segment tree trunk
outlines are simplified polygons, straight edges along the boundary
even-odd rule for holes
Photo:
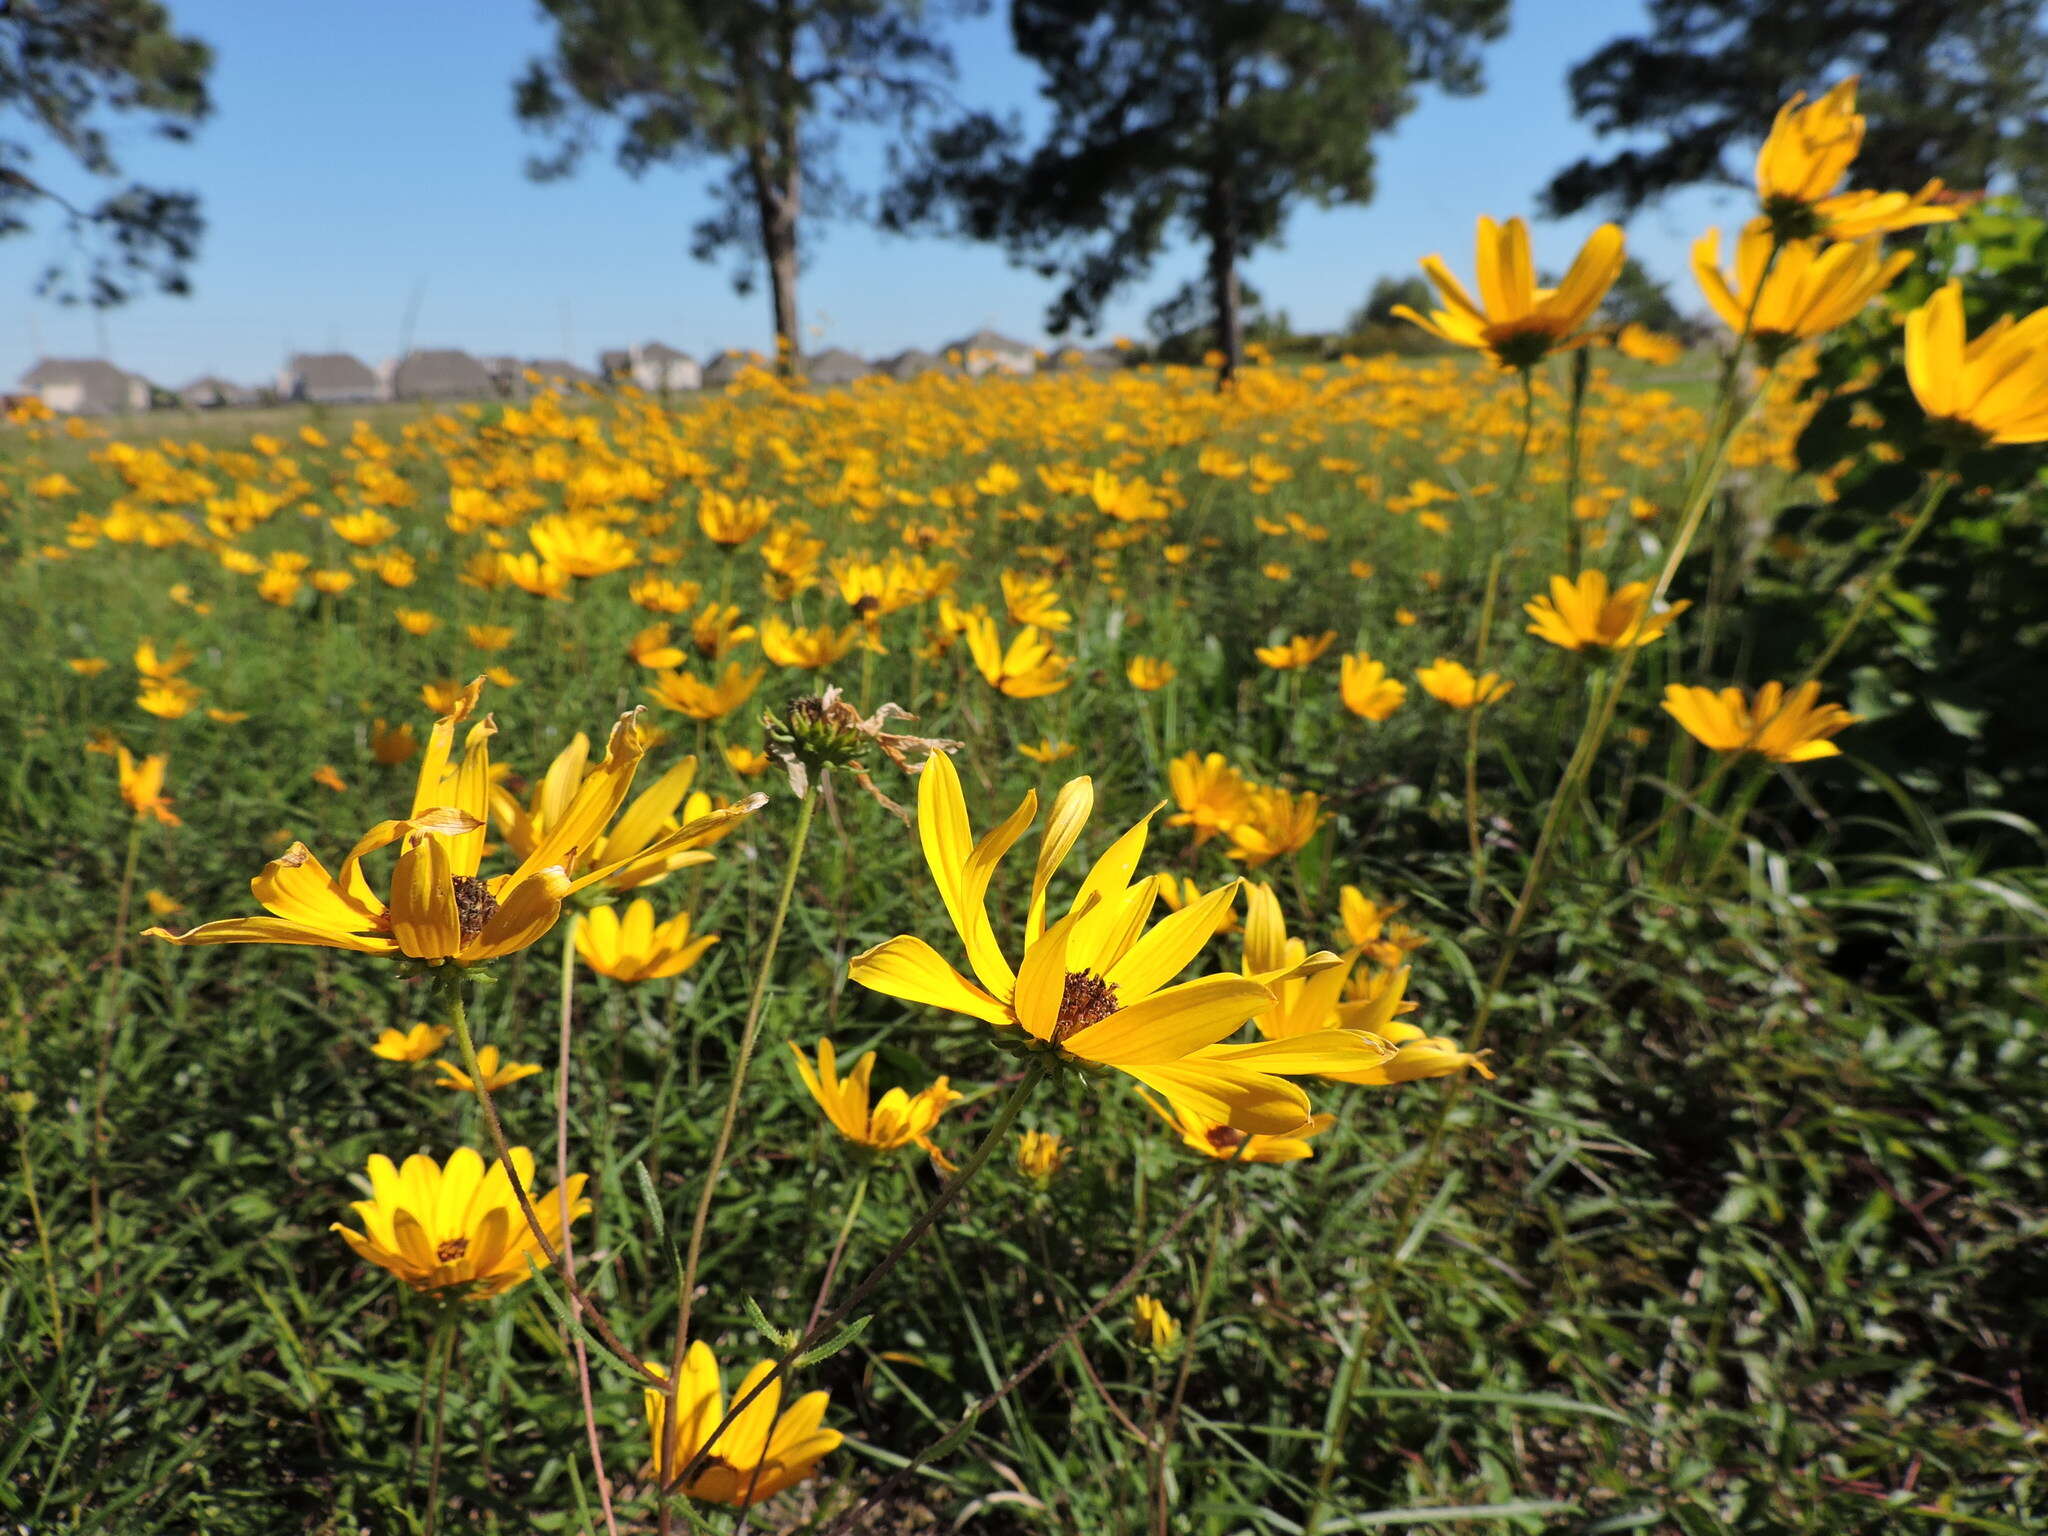
[[[755,146],[749,156],[762,244],[762,255],[768,270],[778,372],[789,372],[800,354],[797,297],[798,266],[797,211],[800,188],[798,167],[790,164],[778,177],[765,144]]]
[[[1218,389],[1228,387],[1242,361],[1243,335],[1240,286],[1237,269],[1237,237],[1233,191],[1225,178],[1221,184],[1218,202],[1219,218],[1212,230],[1210,277],[1216,324],[1216,345],[1222,359],[1218,371]]]
[[[1242,360],[1243,332],[1240,285],[1237,270],[1240,230],[1235,178],[1227,126],[1232,84],[1229,62],[1219,49],[1213,72],[1212,126],[1212,156],[1209,191],[1210,279],[1216,327],[1216,346],[1221,355],[1217,381],[1219,391],[1230,385]]]

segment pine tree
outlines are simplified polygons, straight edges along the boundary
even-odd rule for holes
[[[1468,93],[1480,84],[1474,45],[1502,31],[1506,0],[1012,0],[1011,23],[1015,46],[1040,71],[1051,120],[1039,142],[1029,146],[1019,120],[975,112],[935,132],[885,203],[885,222],[902,229],[932,225],[1002,245],[1017,262],[1065,281],[1046,318],[1052,333],[1093,326],[1108,299],[1149,272],[1171,236],[1191,237],[1206,246],[1208,310],[1226,381],[1242,354],[1244,322],[1239,266],[1248,253],[1279,238],[1297,203],[1364,203],[1373,195],[1374,141],[1411,108],[1422,84]]]

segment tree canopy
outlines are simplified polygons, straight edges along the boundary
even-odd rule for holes
[[[1960,189],[2013,190],[2038,206],[2048,199],[2048,29],[2040,0],[1650,0],[1647,31],[1613,40],[1573,68],[1569,80],[1575,110],[1601,134],[1646,139],[1603,157],[1587,156],[1560,170],[1544,193],[1548,211],[1563,214],[1593,207],[1628,213],[1677,188],[1700,183],[1747,185],[1750,170],[1741,156],[1760,141],[1778,104],[1798,91],[1813,92],[1845,74],[1860,73],[1859,103],[1870,123],[1856,167],[1862,185],[1910,190],[1937,176]]]
[[[885,222],[902,229],[933,225],[999,244],[1019,263],[1063,282],[1045,322],[1054,334],[1093,328],[1109,298],[1146,275],[1174,234],[1196,239],[1208,247],[1208,310],[1227,375],[1242,346],[1238,265],[1245,253],[1278,239],[1296,203],[1365,203],[1373,194],[1374,140],[1410,109],[1425,82],[1464,93],[1480,84],[1475,43],[1500,33],[1506,0],[1012,0],[1011,25],[1016,48],[1038,68],[1051,119],[1035,144],[1018,118],[974,111],[934,132],[885,204]]]
[[[125,181],[114,146],[115,129],[138,123],[151,137],[184,142],[212,110],[207,84],[213,54],[205,42],[176,34],[168,11],[149,0],[39,0],[32,4],[0,4],[0,104],[23,129],[0,135],[0,239],[35,230],[39,215],[52,215],[68,236],[68,249],[46,266],[37,291],[61,301],[113,306],[147,285],[183,294],[204,227],[195,193]],[[81,197],[71,185],[82,175],[91,191]]]
[[[778,343],[786,353],[798,347],[797,292],[802,222],[851,212],[859,200],[834,163],[838,129],[849,124],[909,123],[934,104],[953,70],[950,51],[931,31],[934,7],[893,0],[541,0],[556,32],[553,54],[534,61],[515,87],[515,113],[528,126],[555,138],[553,151],[529,160],[529,173],[542,180],[568,175],[608,129],[614,132],[616,163],[635,177],[658,165],[706,161],[718,169],[714,209],[694,229],[691,254],[704,261],[731,254],[735,288],[746,293],[766,268]],[[948,9],[971,10],[979,0],[958,0]]]

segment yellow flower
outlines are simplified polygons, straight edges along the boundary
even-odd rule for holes
[[[670,670],[680,667],[684,659],[684,651],[671,643],[672,625],[664,620],[648,626],[635,633],[628,642],[626,650],[628,657],[642,666],[660,670]]]
[[[550,600],[567,601],[572,578],[569,572],[529,552],[516,553],[501,553],[498,557],[498,572],[501,579],[509,582],[531,595]]]
[[[1408,954],[1430,942],[1427,936],[1404,924],[1391,922],[1392,915],[1401,909],[1401,902],[1383,905],[1366,896],[1357,886],[1345,885],[1340,891],[1340,921],[1349,944],[1360,951],[1372,964],[1385,968],[1397,967]]]
[[[1218,751],[1200,757],[1190,750],[1168,764],[1169,788],[1178,810],[1168,818],[1166,825],[1191,827],[1197,848],[1219,833],[1226,833],[1249,812],[1251,787]]]
[[[936,1158],[941,1155],[929,1135],[946,1109],[962,1096],[950,1089],[948,1077],[942,1076],[913,1096],[899,1087],[890,1089],[870,1106],[870,1082],[875,1062],[874,1052],[865,1053],[845,1080],[838,1076],[833,1045],[829,1038],[819,1040],[816,1069],[798,1045],[789,1044],[805,1087],[836,1130],[847,1139],[877,1153],[889,1153],[914,1143]]]
[[[80,657],[69,659],[66,664],[76,674],[86,677],[97,676],[107,670],[109,663],[104,657]]]
[[[180,677],[173,676],[160,679],[145,679],[136,700],[137,705],[145,711],[160,718],[173,720],[182,718],[193,709],[201,696],[201,690]]]
[[[528,540],[542,561],[575,577],[592,578],[621,570],[635,564],[638,558],[636,546],[616,529],[590,516],[559,514],[541,518],[527,529]]]
[[[674,580],[654,575],[647,575],[635,580],[628,588],[629,599],[637,605],[651,612],[673,615],[683,613],[697,603],[701,594],[701,587],[697,582]]]
[[[346,792],[346,783],[332,765],[324,764],[316,768],[311,775],[313,782],[338,793]]]
[[[1072,614],[1060,607],[1061,599],[1050,578],[1006,570],[1000,573],[999,580],[1009,618],[1013,623],[1035,625],[1042,629],[1064,629],[1072,623]]]
[[[1383,723],[1401,707],[1407,696],[1406,685],[1389,677],[1385,665],[1363,651],[1344,656],[1341,660],[1340,695],[1345,707],[1362,718]]]
[[[477,1062],[486,1091],[494,1093],[516,1081],[538,1074],[542,1069],[537,1063],[502,1062],[497,1046],[487,1045],[477,1049]],[[475,1093],[475,1082],[463,1069],[447,1061],[437,1061],[435,1065],[440,1075],[434,1086],[467,1093]]]
[[[415,1064],[437,1055],[451,1033],[450,1026],[414,1023],[406,1032],[389,1027],[381,1030],[370,1050],[379,1057],[392,1062]]]
[[[1036,816],[1037,795],[1030,792],[1002,825],[975,844],[957,771],[944,755],[933,754],[920,777],[918,828],[928,866],[979,984],[962,977],[923,939],[895,937],[855,958],[848,975],[869,990],[981,1019],[1024,1049],[1127,1074],[1176,1106],[1256,1134],[1290,1131],[1309,1116],[1306,1095],[1285,1077],[1359,1064],[1362,1039],[1221,1044],[1274,997],[1266,985],[1222,973],[1172,984],[1207,943],[1237,886],[1228,883],[1145,931],[1158,891],[1156,879],[1132,880],[1145,845],[1149,815],[1118,838],[1090,868],[1064,918],[1047,925],[1048,886],[1085,826],[1094,801],[1089,779],[1072,779],[1056,796],[1038,856],[1024,927],[1022,965],[1013,970],[993,934],[984,899],[996,866]],[[1318,954],[1306,963],[1317,969],[1335,958]]]
[[[691,632],[692,644],[701,656],[708,660],[717,660],[737,646],[756,637],[755,626],[742,623],[737,605],[729,604],[722,606],[715,603],[706,606],[692,621]]]
[[[1255,654],[1258,660],[1272,670],[1298,670],[1306,668],[1324,655],[1335,643],[1337,636],[1335,630],[1327,630],[1320,635],[1312,637],[1297,634],[1281,644],[1256,647]]]
[[[1514,684],[1491,672],[1476,677],[1459,662],[1438,657],[1431,666],[1419,669],[1416,675],[1424,688],[1432,697],[1456,710],[1467,710],[1496,702],[1512,690]]]
[[[386,541],[398,532],[398,525],[386,515],[371,509],[365,509],[353,513],[338,515],[329,519],[329,526],[335,534],[351,544],[367,548]]]
[[[765,529],[774,515],[774,504],[761,496],[752,496],[737,500],[721,492],[707,489],[701,493],[698,508],[699,527],[706,538],[729,549],[737,547]]]
[[[1967,340],[1960,282],[1951,281],[1906,318],[1905,356],[1908,379],[1917,400],[1932,421],[1972,444],[2027,444],[2048,441],[2048,307],[2037,310],[2020,322],[2002,316],[1973,341]]]
[[[601,822],[587,831],[569,854],[571,876],[581,867],[602,866],[605,874],[596,883],[615,893],[657,882],[674,871],[711,862],[712,854],[702,851],[734,817],[713,814],[707,795],[688,795],[699,763],[694,756],[685,756],[623,808],[608,833]],[[556,841],[558,829],[571,823],[586,792],[610,770],[611,757],[594,769],[589,765],[590,739],[580,731],[557,755],[523,806],[508,784],[494,780],[489,793],[491,810],[511,850],[524,857]],[[741,804],[753,809],[766,802],[758,795]]]
[[[171,810],[171,801],[163,794],[169,754],[153,754],[138,761],[124,745],[117,748],[119,795],[139,819],[153,819],[164,825],[182,825],[180,818]]]
[[[430,1157],[415,1153],[399,1168],[383,1155],[372,1155],[367,1166],[373,1198],[351,1203],[362,1231],[337,1223],[331,1226],[363,1260],[387,1270],[417,1292],[473,1299],[493,1298],[523,1283],[529,1277],[528,1256],[544,1263],[544,1255],[519,1206],[503,1165],[495,1162],[487,1168],[479,1153],[465,1147],[452,1154],[444,1167]],[[572,1175],[558,1192],[542,1192],[533,1187],[534,1159],[529,1148],[510,1148],[510,1160],[521,1187],[527,1190],[550,1246],[559,1250],[564,1223],[591,1209],[582,1195],[585,1175]]]
[[[1255,868],[1305,847],[1326,818],[1318,794],[1306,791],[1294,793],[1268,786],[1252,786],[1242,815],[1226,830],[1232,845],[1229,856]]]
[[[1126,676],[1131,685],[1141,691],[1149,692],[1161,690],[1177,676],[1177,667],[1170,661],[1140,654],[1129,661],[1126,668]]]
[[[505,649],[515,637],[516,631],[512,625],[467,625],[465,629],[466,638],[473,648],[489,653],[493,653]]]
[[[1284,1135],[1248,1135],[1229,1126],[1186,1116],[1140,1090],[1140,1096],[1181,1139],[1190,1150],[1216,1160],[1249,1163],[1282,1163],[1307,1159],[1315,1155],[1308,1140],[1332,1128],[1336,1117],[1326,1113],[1313,1116],[1292,1132]]]
[[[649,1386],[642,1393],[652,1455],[651,1476],[660,1485],[698,1501],[741,1507],[774,1497],[814,1475],[819,1461],[842,1443],[842,1433],[821,1426],[829,1398],[825,1391],[808,1392],[782,1411],[783,1377],[778,1376],[754,1396],[710,1447],[702,1469],[685,1487],[681,1474],[696,1460],[727,1413],[716,1359],[707,1345],[697,1340],[688,1349],[676,1394],[676,1427],[668,1430],[666,1387]],[[735,1400],[742,1400],[773,1373],[774,1362],[762,1359],[749,1370],[736,1391]],[[652,1371],[666,1379],[667,1369],[660,1362],[650,1362]]]
[[[1027,1130],[1022,1132],[1014,1147],[1014,1160],[1017,1171],[1042,1188],[1049,1184],[1069,1159],[1072,1150],[1058,1133]]]
[[[145,892],[145,901],[153,915],[160,917],[168,916],[183,910],[183,905],[161,889],[151,888]]]
[[[1054,764],[1074,755],[1076,748],[1073,743],[1045,738],[1036,744],[1020,742],[1017,747],[1018,752],[1029,760],[1045,765]]]
[[[412,725],[408,722],[395,728],[389,727],[384,719],[377,718],[369,735],[373,758],[380,764],[395,765],[409,760],[418,751],[418,742]]]
[[[763,621],[760,638],[761,652],[772,662],[779,666],[804,670],[818,670],[841,661],[861,641],[862,631],[858,623],[836,630],[827,625],[814,628],[795,626],[778,616],[772,616]]]
[[[1410,971],[1403,967],[1366,979],[1363,989],[1354,981],[1351,1000],[1341,1005],[1338,1013],[1344,1027],[1359,1030],[1380,1043],[1383,1058],[1361,1068],[1324,1074],[1332,1080],[1371,1086],[1392,1086],[1474,1070],[1490,1081],[1494,1076],[1484,1059],[1488,1052],[1466,1052],[1450,1039],[1428,1036],[1417,1026],[1400,1021],[1396,1016],[1414,1007],[1403,999]]]
[[[393,610],[395,620],[407,633],[416,637],[423,637],[432,632],[439,624],[439,619],[431,612],[400,607]]]
[[[423,703],[438,716],[450,714],[461,708],[467,687],[458,679],[448,678],[422,685],[421,696]]]
[[[1061,656],[1034,625],[1022,626],[1006,648],[1002,643],[994,618],[972,614],[965,618],[964,631],[971,656],[983,678],[1005,696],[1025,699],[1041,697],[1064,689],[1072,679],[1067,674],[1072,659]]]
[[[1176,877],[1169,873],[1162,872],[1154,877],[1159,901],[1171,912],[1178,912],[1202,899],[1203,893],[1200,886],[1190,877]],[[1226,907],[1219,915],[1212,936],[1222,937],[1238,931],[1239,919],[1234,907]]]
[[[1585,569],[1574,582],[1561,575],[1551,577],[1549,597],[1539,596],[1523,606],[1533,622],[1527,631],[1566,650],[1635,648],[1654,642],[1690,604],[1683,600],[1655,613],[1649,611],[1651,585],[1640,581],[1627,583],[1610,593],[1607,575],[1599,569]]]
[[[1615,337],[1615,349],[1632,359],[1660,366],[1667,366],[1679,360],[1685,353],[1684,343],[1676,338],[1653,331],[1637,322],[1630,322],[1622,327]]]
[[[1816,337],[1852,319],[1913,261],[1910,250],[1883,256],[1875,239],[1824,245],[1814,240],[1777,245],[1769,231],[1752,226],[1739,237],[1733,283],[1720,268],[1720,231],[1709,228],[1692,246],[1692,268],[1708,303],[1733,334],[1753,337],[1768,361],[1796,342]]]
[[[1757,160],[1756,185],[1762,213],[1758,223],[1784,241],[1812,238],[1858,239],[1957,218],[1961,210],[1938,203],[1944,184],[1930,180],[1918,193],[1836,190],[1860,149],[1867,125],[1856,109],[1857,76],[1839,82],[1820,99],[1809,103],[1801,92],[1782,105]]]
[[[248,712],[228,710],[209,706],[205,711],[208,718],[216,723],[229,725],[238,724],[249,718]]]
[[[740,744],[728,744],[722,750],[727,765],[734,773],[743,778],[751,778],[760,775],[770,767],[772,761],[765,752],[758,751]]]
[[[627,869],[655,863],[759,807],[758,798],[647,841],[637,838],[630,853],[600,864],[590,852],[623,802],[645,748],[635,712],[622,717],[612,731],[604,764],[588,775],[513,871],[491,878],[479,876],[491,787],[488,741],[495,728],[488,716],[470,729],[460,765],[449,767],[455,730],[476,706],[480,679],[435,726],[423,756],[411,812],[370,828],[332,876],[304,844],[295,842],[251,882],[257,900],[271,915],[218,920],[180,935],[155,927],[148,934],[178,945],[277,943],[341,949],[393,958],[473,964],[511,954],[539,940],[554,926],[565,898]],[[388,904],[374,893],[360,866],[367,855],[397,845]],[[574,877],[567,866],[587,860],[593,866]]]
[[[1456,345],[1484,350],[1503,368],[1529,369],[1550,352],[1583,344],[1582,329],[1592,317],[1625,263],[1625,238],[1616,225],[1604,223],[1587,241],[1557,289],[1537,287],[1526,225],[1518,216],[1501,226],[1483,215],[1478,221],[1477,271],[1480,301],[1476,304],[1438,255],[1425,258],[1421,264],[1444,305],[1426,318],[1407,306],[1396,306],[1393,313]]]
[[[1781,765],[1840,755],[1831,738],[1859,719],[1837,704],[1819,704],[1820,684],[1810,680],[1787,696],[1780,682],[1763,683],[1751,700],[1737,688],[1712,689],[1671,684],[1666,689],[1662,707],[1692,736],[1713,751],[1728,753],[1755,751]]]
[[[750,698],[766,674],[766,667],[744,669],[738,662],[728,662],[723,673],[715,682],[705,682],[689,671],[663,672],[657,676],[655,686],[647,690],[647,695],[658,703],[690,718],[709,721],[719,719],[739,708]]]
[[[1159,1354],[1169,1353],[1178,1345],[1181,1335],[1181,1325],[1162,1304],[1150,1295],[1141,1293],[1133,1297],[1134,1316],[1140,1348]]]
[[[581,958],[595,971],[620,982],[631,983],[672,978],[690,969],[719,938],[715,933],[692,937],[692,919],[684,912],[664,923],[656,923],[652,903],[643,898],[630,903],[622,920],[615,906],[603,906],[590,909],[575,931],[575,946]]]
[[[321,569],[312,573],[311,581],[316,590],[325,595],[334,596],[345,592],[353,585],[355,578],[352,572],[336,569]]]
[[[139,676],[144,679],[156,681],[168,681],[184,670],[193,661],[193,652],[181,642],[167,653],[159,653],[153,641],[144,638],[137,646],[133,654],[133,663]]]

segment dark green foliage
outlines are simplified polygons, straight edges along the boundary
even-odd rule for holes
[[[1869,117],[1869,131],[1854,174],[1862,187],[1913,189],[1937,175],[1960,189],[2018,190],[2038,205],[2048,192],[2048,36],[2038,0],[1651,0],[1643,33],[1613,40],[1574,68],[1569,79],[1575,109],[1598,133],[1648,137],[1649,143],[1578,160],[1552,179],[1544,200],[1554,214],[1596,207],[1630,212],[1677,188],[1698,184],[1749,185],[1751,170],[1743,156],[1760,142],[1774,110],[1797,91],[1814,95],[1846,73],[1862,75],[1859,104]]]
[[[1695,329],[1672,300],[1669,284],[1654,277],[1633,257],[1628,257],[1601,307],[1601,318],[1608,325],[1621,326],[1633,323],[1665,335],[1686,335]]]
[[[1368,201],[1373,192],[1374,140],[1412,107],[1417,87],[1433,83],[1460,93],[1478,88],[1474,45],[1503,29],[1503,0],[1421,0],[1330,5],[1283,0],[1015,0],[1010,15],[1015,46],[1040,70],[1052,120],[1034,145],[1020,120],[977,111],[935,133],[885,206],[885,220],[898,228],[937,227],[1002,245],[1015,261],[1064,283],[1046,318],[1053,334],[1092,327],[1108,299],[1148,273],[1171,237],[1192,238],[1209,249],[1209,305],[1226,374],[1237,364],[1243,341],[1238,265],[1246,254],[1281,237],[1288,212],[1301,200],[1325,204]]]
[[[529,162],[529,173],[542,181],[568,175],[611,123],[616,128],[616,162],[635,177],[658,165],[706,161],[718,168],[715,210],[694,229],[692,255],[707,262],[731,251],[735,288],[744,293],[767,270],[778,344],[798,349],[796,292],[802,223],[852,212],[859,202],[833,160],[839,126],[895,122],[907,130],[952,73],[951,53],[929,30],[934,6],[885,0],[835,0],[815,5],[789,0],[543,0],[557,33],[553,56],[533,62],[515,88],[515,114],[528,126],[555,138],[555,150]],[[979,0],[943,7],[972,13]]]
[[[1853,682],[1849,703],[1865,719],[1857,749],[1936,813],[1968,806],[1997,807],[2037,822],[2048,819],[2048,717],[2039,706],[2048,678],[2048,481],[2039,449],[2016,445],[1973,453],[1960,464],[1961,480],[1843,660]],[[1830,477],[1835,499],[1793,505],[1780,514],[1764,553],[1751,612],[1759,658],[1767,667],[1806,652],[1841,615],[1817,613],[1809,599],[1815,583],[1878,557],[1897,536],[1895,517],[1943,455],[1907,385],[1897,340],[1899,319],[1952,276],[1965,276],[1963,291],[1973,336],[2002,314],[2023,315],[2048,304],[2048,222],[2003,201],[1929,233],[1922,259],[1869,314],[1830,338],[1811,388],[1818,392],[1869,380],[1823,403],[1798,445],[1802,469]]]
[[[196,194],[122,182],[115,142],[120,133],[141,129],[156,138],[184,142],[212,110],[207,85],[213,52],[204,42],[175,33],[169,12],[151,0],[37,0],[0,6],[0,104],[12,121],[0,141],[0,238],[29,233],[39,212],[53,211],[75,248],[47,266],[37,291],[68,303],[84,301],[99,307],[120,304],[142,285],[180,294],[188,291],[187,268],[195,256],[204,226]],[[94,202],[75,202],[61,189],[75,172],[108,189]],[[54,165],[47,169],[38,159],[46,150]]]

